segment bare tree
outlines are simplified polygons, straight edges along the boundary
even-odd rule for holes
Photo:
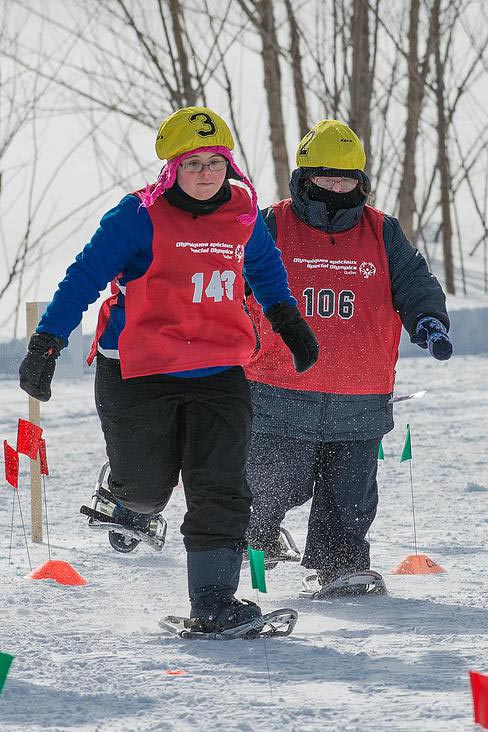
[[[288,158],[282,102],[283,98],[279,47],[274,17],[272,0],[237,0],[240,6],[245,14],[259,34],[261,42],[266,98],[268,110],[270,138],[273,154],[276,181],[279,197],[284,198],[288,196],[289,173]]]
[[[296,15],[292,6],[291,0],[285,0],[288,21],[290,32],[290,39],[289,60],[291,65],[299,134],[300,138],[303,138],[309,129],[305,86],[304,81],[302,62],[300,43],[300,33]]]
[[[371,168],[371,140],[370,107],[372,88],[370,62],[369,5],[363,0],[354,0],[351,30],[352,56],[352,66],[350,80],[350,124],[363,142],[366,154],[368,170]]]
[[[465,277],[462,239],[469,237],[469,252],[474,256],[478,247],[488,248],[488,230],[476,180],[484,176],[484,159],[477,151],[488,142],[488,108],[482,85],[488,73],[488,10],[482,0],[431,0],[389,3],[372,0],[208,0],[101,0],[67,4],[62,15],[53,14],[51,5],[12,0],[2,8],[22,10],[25,18],[49,28],[54,42],[48,47],[39,39],[29,45],[20,28],[4,22],[0,28],[1,77],[0,140],[0,204],[7,212],[18,170],[5,165],[19,130],[30,129],[30,140],[40,140],[44,118],[64,114],[75,120],[80,136],[91,144],[94,191],[86,202],[89,209],[96,197],[151,169],[151,156],[134,145],[134,135],[148,129],[153,134],[161,118],[182,105],[224,103],[242,156],[251,175],[258,173],[275,179],[279,197],[288,196],[288,147],[285,134],[297,130],[297,141],[314,121],[327,116],[347,120],[364,141],[378,206],[399,214],[404,230],[433,261],[444,260],[447,289],[452,289],[455,275]],[[27,181],[23,188],[25,226],[15,240],[4,234],[2,240],[7,275],[0,283],[0,294],[14,291],[19,302],[33,279],[28,269],[44,267],[58,244],[50,237],[59,235],[68,222],[48,211],[48,199]],[[263,118],[271,142],[272,168],[259,170],[250,155],[260,136],[249,132],[249,109],[255,110],[257,125]],[[264,84],[252,78],[245,60],[255,53],[262,64]],[[468,200],[475,233],[467,234],[461,214]],[[64,163],[58,159],[59,175],[77,154],[75,138]],[[36,155],[33,149],[26,173],[36,176]],[[5,59],[17,70],[11,77]],[[43,230],[50,232],[49,241],[41,236]]]
[[[408,90],[406,108],[407,118],[405,128],[402,174],[399,195],[399,220],[407,236],[411,241],[415,241],[416,235],[414,228],[414,216],[416,208],[415,198],[416,184],[416,155],[417,139],[425,88],[433,42],[432,32],[434,28],[432,18],[429,24],[429,33],[423,60],[421,65],[419,61],[418,44],[420,5],[420,0],[411,0],[410,7],[408,62]],[[432,10],[432,15],[436,12],[434,3]]]

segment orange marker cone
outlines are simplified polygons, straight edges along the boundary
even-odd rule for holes
[[[182,669],[168,669],[164,671],[165,674],[169,676],[181,676],[186,675],[186,671]]]
[[[415,555],[409,555],[394,568],[388,574],[428,574],[445,573],[446,570],[424,554],[417,554]]]
[[[26,576],[27,579],[51,579],[60,584],[67,585],[87,585],[87,580],[83,577],[67,562],[59,560],[49,560],[27,575]]]

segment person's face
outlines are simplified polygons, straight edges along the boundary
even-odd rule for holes
[[[201,152],[188,157],[178,166],[176,179],[178,184],[185,193],[198,200],[207,200],[216,194],[223,184],[226,176],[226,160],[223,156],[210,151],[211,152]],[[207,166],[198,171],[198,167],[203,164]],[[213,168],[218,168],[212,170],[209,165]]]

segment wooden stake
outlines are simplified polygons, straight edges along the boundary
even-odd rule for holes
[[[42,487],[39,458],[30,461],[31,497],[31,540],[36,543],[41,543],[43,539],[42,516]],[[28,302],[26,305],[26,324],[27,342],[36,328],[39,320],[39,311],[37,302]],[[29,395],[28,399],[29,409],[29,420],[40,427],[40,402]]]

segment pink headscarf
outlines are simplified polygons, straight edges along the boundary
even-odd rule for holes
[[[251,194],[251,210],[249,213],[241,214],[236,218],[238,222],[245,225],[249,225],[253,224],[257,217],[257,194],[252,184],[245,174],[239,169],[234,160],[231,152],[227,147],[221,146],[211,146],[207,147],[201,147],[181,154],[167,161],[160,173],[156,182],[153,187],[147,184],[145,191],[139,195],[141,200],[141,205],[147,208],[152,205],[159,196],[166,190],[172,187],[176,179],[176,175],[178,167],[183,160],[200,152],[206,152],[211,151],[219,154],[226,158],[235,172],[250,190]]]

